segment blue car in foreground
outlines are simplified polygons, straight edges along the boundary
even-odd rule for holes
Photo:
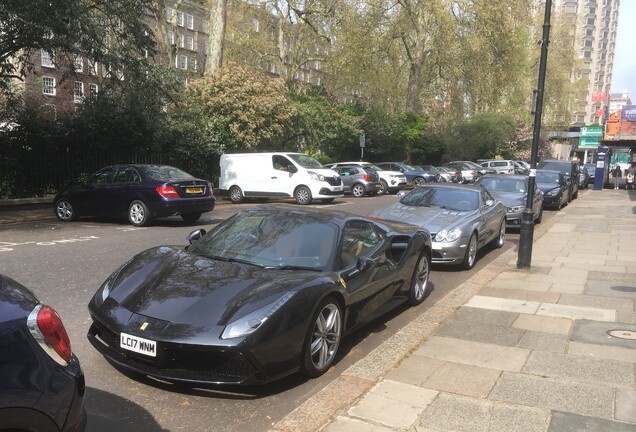
[[[54,309],[41,303],[28,289],[10,278],[0,274],[0,431],[36,431],[79,432],[85,430],[86,416],[84,405],[85,383],[83,372],[78,359],[72,352],[70,342],[62,321]]]

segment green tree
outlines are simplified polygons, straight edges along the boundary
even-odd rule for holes
[[[453,137],[453,142],[449,146],[448,159],[475,160],[481,158],[494,158],[502,147],[506,146],[509,142],[514,140],[517,125],[514,119],[510,115],[494,112],[479,113],[457,127]]]

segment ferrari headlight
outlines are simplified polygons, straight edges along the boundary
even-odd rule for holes
[[[326,181],[324,175],[316,173],[312,171],[308,171],[308,175],[309,174],[311,179],[313,180],[322,181]]]
[[[288,301],[295,293],[291,292],[284,295],[274,302],[250,313],[240,318],[226,326],[221,336],[222,339],[227,339],[245,336],[254,332]]]
[[[128,264],[132,262],[133,258],[124,263],[111,274],[102,285],[95,295],[95,302],[96,306],[100,306],[110,295],[111,289],[114,282],[117,278],[121,272]]]
[[[443,230],[437,233],[434,240],[438,242],[452,242],[460,238],[461,234],[461,229],[459,228],[453,228],[455,229],[447,230]]]
[[[521,205],[519,205],[517,206],[508,207],[507,209],[508,213],[515,213],[522,212],[525,208],[525,206]]]

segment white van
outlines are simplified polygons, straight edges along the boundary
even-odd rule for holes
[[[317,160],[305,154],[297,153],[284,153],[261,153],[223,154],[220,159],[220,176],[219,187],[221,196],[229,196],[232,202],[239,203],[245,198],[294,197],[299,204],[308,204],[314,199],[327,203],[339,197],[343,197],[343,186],[340,175],[330,169],[324,168]]]

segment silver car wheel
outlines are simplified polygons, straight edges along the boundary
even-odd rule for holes
[[[312,199],[311,191],[306,187],[302,186],[296,190],[295,194],[295,198],[298,204],[305,205],[310,203]]]
[[[364,196],[365,192],[365,191],[364,187],[360,184],[354,184],[352,188],[352,194],[356,197],[360,197]]]
[[[74,215],[74,211],[72,206],[68,200],[63,199],[63,200],[58,201],[56,208],[56,214],[59,219],[63,221],[71,221]]]
[[[145,213],[143,207],[138,203],[136,203],[131,206],[130,211],[130,220],[135,224],[139,224],[144,221]]]
[[[318,315],[313,329],[310,348],[310,354],[313,367],[317,370],[321,371],[327,368],[333,361],[336,355],[342,334],[342,323],[340,310],[336,304],[328,303],[323,308]]]
[[[419,177],[415,177],[413,181],[414,186],[417,187],[424,185],[426,182],[423,178]]]
[[[473,234],[470,239],[468,244],[464,264],[464,268],[469,269],[473,268],[475,264],[476,260],[477,252],[477,238],[476,234]]]

